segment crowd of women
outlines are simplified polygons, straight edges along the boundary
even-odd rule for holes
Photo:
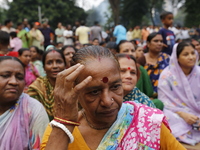
[[[54,45],[48,45],[42,55],[38,47],[34,46],[19,49],[18,52],[9,51],[8,48],[10,37],[8,33],[0,30],[0,76],[1,80],[0,85],[0,149],[8,150],[35,149],[59,150],[90,149],[105,150],[123,149],[174,150],[180,150],[185,149],[179,142],[186,143],[190,145],[194,145],[200,142],[200,76],[198,45],[198,41],[192,40],[183,41],[174,45],[172,54],[171,56],[162,52],[163,44],[163,39],[160,33],[154,32],[147,37],[147,43],[145,47],[138,46],[135,41],[121,40],[117,46],[114,42],[109,42],[101,46],[97,42],[92,46],[85,45],[79,49],[73,45],[63,46],[60,51]]]

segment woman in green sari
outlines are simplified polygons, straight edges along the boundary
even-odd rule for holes
[[[59,50],[49,50],[44,53],[42,61],[43,63],[44,69],[46,72],[46,76],[37,78],[29,87],[28,90],[28,94],[32,97],[36,99],[42,103],[45,108],[50,120],[54,119],[53,118],[53,113],[54,99],[53,92],[56,80],[56,77],[58,73],[62,71],[66,68],[66,64],[65,59],[63,53]]]

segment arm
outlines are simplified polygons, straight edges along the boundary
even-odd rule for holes
[[[160,150],[185,150],[187,149],[183,147],[170,132],[170,130],[162,123],[161,127],[160,140]]]
[[[76,65],[68,69],[63,71],[57,75],[56,83],[54,91],[54,97],[55,101],[54,108],[54,116],[57,117],[77,122],[78,118],[78,98],[80,91],[81,90],[92,80],[92,76],[89,76],[84,80],[80,83],[76,85],[75,84],[74,82],[78,76],[84,68],[84,66],[79,64]],[[65,150],[68,148],[69,140],[68,136],[60,129],[56,127],[53,127],[52,131],[49,137],[45,150],[53,150],[57,149],[61,150]],[[74,128],[74,126],[70,126],[66,125],[67,128],[72,132]]]

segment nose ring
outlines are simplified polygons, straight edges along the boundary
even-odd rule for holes
[[[111,97],[111,101],[114,101],[113,97],[112,99]]]

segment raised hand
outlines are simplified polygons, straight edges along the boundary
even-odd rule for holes
[[[78,117],[78,95],[80,92],[80,90],[84,88],[92,79],[92,78],[93,77],[89,76],[81,82],[79,84],[75,85],[75,81],[80,74],[83,69],[84,69],[84,65],[78,64],[74,66],[61,72],[57,75],[56,83],[54,91],[54,98],[55,102],[54,107],[54,116],[68,120],[77,121]]]

